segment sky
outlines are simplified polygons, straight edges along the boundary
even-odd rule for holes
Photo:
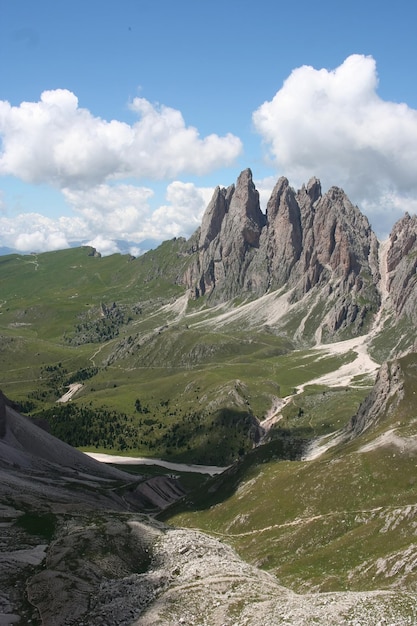
[[[217,185],[229,187],[244,168],[251,167],[263,210],[276,181],[283,174],[297,190],[313,176],[320,178],[323,191],[338,185],[365,214],[380,239],[386,238],[395,222],[407,212],[417,213],[417,0],[398,0],[394,4],[371,0],[330,1],[218,0],[75,0],[0,0],[0,251],[39,252],[89,244],[105,255],[123,251],[138,255],[166,239],[193,234]]]

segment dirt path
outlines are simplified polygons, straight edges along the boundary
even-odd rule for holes
[[[224,532],[220,532],[212,530],[208,531],[210,535],[228,538],[246,537],[263,533],[274,529],[298,526],[309,523],[316,520],[342,515],[347,512],[341,511],[330,511],[330,512],[307,517],[303,517],[297,518],[291,521],[278,524],[269,525],[265,527],[259,528],[244,532],[236,533]],[[416,503],[411,505],[405,505],[401,507],[396,506],[384,507],[381,506],[368,509],[360,509],[348,511],[350,513],[361,515],[371,515],[385,511],[394,511],[407,510],[411,507],[417,507]],[[200,529],[196,528],[194,530],[198,531]]]

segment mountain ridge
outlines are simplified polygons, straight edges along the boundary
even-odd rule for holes
[[[381,292],[381,272],[388,277],[385,288],[389,296],[390,312],[398,319],[405,317],[414,321],[417,298],[416,282],[414,277],[417,261],[411,259],[416,253],[417,219],[407,214],[394,225],[389,241],[386,257],[381,255],[381,246],[366,217],[350,201],[342,189],[331,187],[323,196],[320,181],[314,177],[296,193],[284,176],[278,180],[269,199],[265,215],[260,211],[259,196],[253,183],[251,170],[247,169],[240,174],[236,184],[225,189],[217,188],[202,218],[202,224],[190,241],[199,242],[192,247],[190,264],[183,277],[183,282],[196,298],[204,297],[209,304],[225,302],[239,296],[255,298],[280,289],[290,290],[289,303],[294,304],[310,296],[310,308],[321,307],[321,323],[316,328],[317,340],[333,341],[338,337],[356,336],[366,331],[379,311],[385,294]]]

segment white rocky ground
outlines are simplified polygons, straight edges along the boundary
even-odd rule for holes
[[[126,465],[157,465],[176,472],[176,471],[205,474],[212,476],[221,473],[227,469],[227,467],[211,466],[194,464],[174,463],[155,458],[133,457],[113,455],[101,453],[88,452],[87,455],[92,458],[103,463]]]
[[[232,549],[216,540],[196,531],[176,529],[161,529],[154,540],[154,557],[148,573],[117,580],[104,580],[97,595],[94,610],[89,612],[85,625],[176,626],[276,626],[281,623],[302,626],[320,624],[327,626],[391,625],[402,626],[414,624],[417,616],[412,599],[406,596],[398,596],[397,608],[392,608],[394,594],[387,592],[312,594],[298,595],[281,586],[275,578],[241,561]],[[140,538],[143,534],[142,524],[132,521],[130,525]],[[144,598],[143,589],[148,592]]]
[[[69,385],[68,390],[67,392],[60,397],[57,401],[59,403],[65,403],[72,399],[72,397],[84,386],[80,383],[74,383]]]

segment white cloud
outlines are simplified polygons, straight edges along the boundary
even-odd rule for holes
[[[383,101],[376,92],[378,82],[375,60],[370,56],[352,55],[333,71],[305,66],[295,69],[272,100],[261,105],[253,114],[254,126],[270,149],[270,155],[277,168],[289,178],[291,183],[298,186],[314,175],[320,177],[324,188],[331,185],[341,185],[355,202],[366,206],[376,216],[382,211],[388,210],[394,197],[401,203],[404,212],[417,191],[417,112],[406,105]]]
[[[259,193],[260,205],[263,212],[267,211],[266,210],[267,204],[270,197],[273,189],[277,181],[277,176],[269,176],[262,179],[254,180],[255,186]]]
[[[147,225],[148,230],[147,233],[149,237],[157,237],[158,233],[163,235],[164,239],[171,238],[175,236],[189,236],[200,226],[203,213],[213,193],[213,188],[197,188],[193,183],[184,183],[179,181],[175,181],[167,186],[166,198],[169,203],[161,206],[153,212],[152,216]]]
[[[40,252],[68,248],[69,244],[64,228],[61,227],[60,220],[56,221],[36,213],[18,215],[12,218],[4,217],[0,217],[0,225],[1,237],[0,244],[17,250],[21,252],[29,252],[33,251]]]
[[[110,185],[104,184],[85,190],[63,189],[64,196],[75,213],[74,217],[62,216],[54,220],[36,213],[21,214],[11,218],[0,216],[0,245],[11,247],[21,252],[42,251],[67,248],[75,242],[93,246],[104,256],[120,251],[116,241],[121,240],[131,242],[130,251],[135,257],[141,253],[140,242],[149,239],[160,241],[177,236],[189,236],[200,224],[202,215],[213,193],[213,188],[198,188],[194,184],[175,181],[168,185],[166,192],[167,203],[152,211],[150,204],[153,194],[152,190],[131,185]]]
[[[111,240],[112,239],[107,239],[101,235],[99,235],[94,238],[86,243],[85,245],[91,246],[101,253],[104,257],[115,253],[119,253],[120,251],[115,241]]]
[[[144,253],[147,250],[145,250],[139,246],[136,246],[134,245],[129,247],[129,252],[132,256],[137,257]]]
[[[60,187],[81,188],[99,184],[109,179],[130,177],[160,179],[177,176],[181,172],[203,174],[220,167],[231,165],[242,150],[241,140],[230,133],[223,137],[213,134],[201,139],[196,128],[186,126],[180,111],[164,106],[155,106],[142,98],[135,98],[131,104],[131,109],[138,114],[139,120],[132,125],[115,120],[109,122],[93,115],[86,109],[78,107],[78,98],[70,91],[63,89],[42,92],[40,102],[24,102],[17,106],[12,106],[6,101],[0,101],[0,175],[12,175],[30,183],[46,182]]]
[[[80,236],[94,237],[99,233],[106,238],[113,239],[126,239],[131,240],[140,237],[144,224],[149,218],[151,211],[148,201],[154,193],[151,189],[122,184],[114,186],[103,184],[86,190],[63,189],[63,193],[67,201],[79,216],[79,226],[80,230],[77,236],[74,232],[74,239],[80,239]]]
[[[26,252],[33,251],[47,251],[64,249],[68,247],[68,243],[64,234],[57,231],[51,231],[51,232],[35,230],[31,232],[20,233],[15,240],[15,248],[20,251]]]
[[[131,185],[122,185],[112,186],[105,184],[86,190],[64,190],[65,197],[79,217],[78,234],[72,228],[70,237],[74,240],[80,240],[80,234],[93,239],[99,233],[106,240],[127,240],[131,242],[140,242],[146,239],[162,240],[178,236],[189,236],[200,224],[202,215],[213,193],[213,188],[198,188],[192,183],[174,181],[168,185],[166,192],[167,203],[156,208],[153,212],[149,202],[153,195],[152,190]],[[98,244],[96,247],[103,253]]]

